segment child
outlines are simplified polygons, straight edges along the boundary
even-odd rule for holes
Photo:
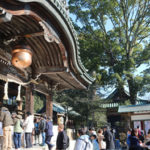
[[[93,146],[93,150],[99,150],[99,145],[96,139],[96,134],[95,136],[94,134],[90,136],[90,138],[92,141]]]

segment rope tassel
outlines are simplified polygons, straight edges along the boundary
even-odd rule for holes
[[[21,95],[20,97],[21,93],[21,85],[19,85],[18,88],[18,94],[16,99],[17,101],[21,101]]]
[[[4,95],[3,100],[8,100],[9,99],[8,96],[8,82],[6,82],[4,88]]]

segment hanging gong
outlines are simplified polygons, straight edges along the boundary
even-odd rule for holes
[[[29,46],[25,46],[24,44],[24,46],[18,45],[19,46],[15,46],[14,50],[12,50],[12,61],[11,61],[12,63],[15,67],[23,69],[29,67],[31,65],[32,61],[32,54],[31,50]]]

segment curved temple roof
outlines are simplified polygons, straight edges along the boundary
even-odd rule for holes
[[[12,69],[17,71],[18,74],[25,79],[28,80],[32,78],[32,81],[36,82],[40,82],[46,85],[44,81],[52,84],[60,90],[67,88],[76,89],[74,88],[85,89],[90,84],[94,81],[87,73],[81,61],[79,54],[79,45],[78,41],[77,34],[68,15],[68,12],[63,4],[58,0],[1,0],[0,5],[0,58],[8,62],[6,64],[10,64],[11,55],[11,51],[14,45],[16,45],[20,42],[24,42],[32,48],[33,56],[33,61],[31,66],[27,69],[21,70],[15,69],[11,66],[9,66],[9,71],[11,67]]]

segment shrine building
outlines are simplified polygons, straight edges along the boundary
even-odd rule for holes
[[[87,73],[87,71],[84,67],[80,59],[79,46],[77,34],[69,17],[69,12],[67,7],[64,1],[58,0],[0,0],[0,99],[3,104],[8,104],[8,99],[10,103],[11,102],[16,101],[17,105],[17,111],[22,111],[22,98],[25,97],[25,112],[30,111],[33,115],[34,109],[34,91],[38,91],[46,96],[46,112],[47,116],[52,116],[53,109],[52,106],[53,103],[52,94],[53,91],[61,91],[67,89],[87,89],[90,84],[94,81]]]

